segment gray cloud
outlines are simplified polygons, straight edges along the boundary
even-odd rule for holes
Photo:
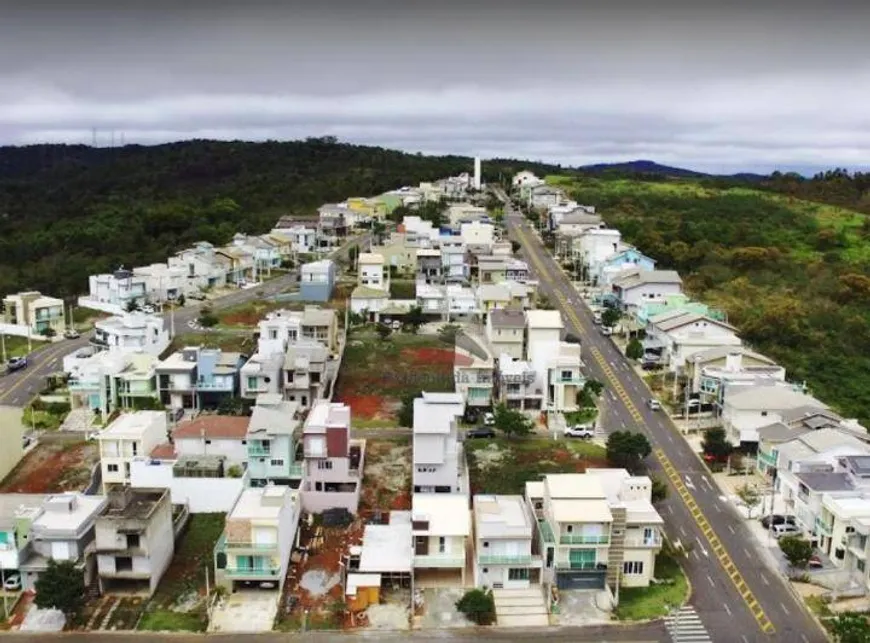
[[[782,167],[866,166],[870,145],[866,106],[870,92],[870,56],[862,29],[870,12],[836,4],[814,9],[785,4],[714,11],[674,3],[648,11],[626,5],[591,10],[556,2],[525,9],[504,7],[502,3],[427,3],[423,9],[404,3],[359,1],[346,7],[328,2],[278,8],[197,3],[184,10],[129,4],[71,10],[8,6],[0,23],[0,143],[90,142],[93,127],[106,144],[113,129],[127,142],[152,143],[193,137],[279,139],[331,134],[346,140],[419,151],[523,157],[572,164],[645,158],[712,171]]]

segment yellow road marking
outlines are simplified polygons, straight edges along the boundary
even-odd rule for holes
[[[775,627],[769,619],[745,581],[722,543],[684,483],[679,473],[661,448],[656,448],[653,452],[660,465],[707,541],[715,555],[764,633],[771,634],[775,632]],[[590,352],[604,373],[612,389],[622,402],[634,420],[642,425],[643,418],[610,366],[597,348],[591,347]],[[582,331],[582,325],[572,305],[561,291],[556,291],[556,298],[563,307],[565,313],[578,329]],[[541,279],[551,283],[555,280],[534,252],[528,252]],[[517,233],[523,246],[531,248],[523,229],[517,228]]]
[[[25,370],[22,377],[16,382],[0,396],[0,401],[4,400],[26,382],[29,380],[27,370]],[[47,361],[54,358],[64,350],[65,346],[61,345],[54,349],[47,349],[40,357],[40,363]]]

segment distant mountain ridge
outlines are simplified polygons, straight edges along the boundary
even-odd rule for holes
[[[651,160],[640,159],[632,161],[616,163],[602,163],[583,166],[576,168],[581,172],[595,174],[613,173],[647,175],[656,175],[686,179],[715,178],[725,178],[749,181],[758,181],[768,178],[764,175],[751,173],[741,173],[730,175],[717,175],[681,168],[663,165]]]

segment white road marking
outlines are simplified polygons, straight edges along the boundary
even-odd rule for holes
[[[684,476],[685,480],[685,485],[690,489],[694,491],[696,490],[694,485],[691,480],[689,476]]]
[[[741,637],[744,643],[749,643],[749,642],[748,638],[744,635],[741,636]]]
[[[674,512],[672,507],[669,505],[668,504],[665,508],[672,516]]]
[[[696,560],[700,560],[700,558],[697,553],[696,551],[692,550],[691,553],[695,558]]]
[[[714,501],[713,503],[713,507],[718,511],[716,512],[721,512],[722,510],[718,504],[718,503]]]
[[[716,585],[710,575],[708,575],[706,576],[712,587],[715,587]]]
[[[674,441],[674,440],[671,434],[667,432],[666,436],[669,442],[673,443]]]
[[[703,547],[703,543],[702,542],[698,536],[696,536],[696,540],[701,551],[705,557],[708,557],[708,553],[706,549]]]
[[[711,490],[713,489],[712,485],[706,476],[702,475],[701,478],[702,482],[706,484]]]
[[[731,533],[734,534],[736,533],[735,529],[729,524],[727,526]]]
[[[780,603],[780,605],[783,611],[786,615],[790,615],[790,612],[783,603]]]
[[[753,557],[752,556],[747,548],[744,547],[743,550],[744,554],[749,558]]]
[[[801,634],[801,636],[802,640],[806,643],[809,643],[809,639],[807,638],[805,634]]]
[[[765,583],[763,584],[768,585],[770,584],[766,577],[763,573],[759,573],[761,580]]]
[[[687,536],[686,532],[682,526],[682,524],[679,528],[680,533],[685,537]]]
[[[724,603],[723,605],[725,609],[729,616],[733,615],[727,603]]]

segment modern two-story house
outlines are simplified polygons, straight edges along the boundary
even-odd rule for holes
[[[467,490],[464,480],[465,472],[464,452],[458,438],[457,422],[464,413],[465,405],[462,396],[457,393],[433,393],[423,392],[420,397],[414,400],[413,421],[413,457],[412,486],[414,493],[456,493]]]
[[[251,416],[246,437],[249,476],[251,487],[261,487],[269,484],[286,485],[298,488],[304,472],[304,462],[299,453],[300,449],[299,420],[297,416],[300,407],[297,402],[285,401],[278,395],[262,395],[258,397]]]
[[[153,448],[165,441],[168,436],[168,419],[165,411],[139,411],[121,415],[96,436],[99,444],[100,459],[103,487],[105,491],[117,486],[129,485],[130,481],[130,466],[135,458],[149,454]]]
[[[475,556],[474,575],[474,586],[495,589],[523,589],[541,582],[542,561],[536,536],[536,524],[530,509],[522,496],[488,495],[476,495],[473,499]]]

